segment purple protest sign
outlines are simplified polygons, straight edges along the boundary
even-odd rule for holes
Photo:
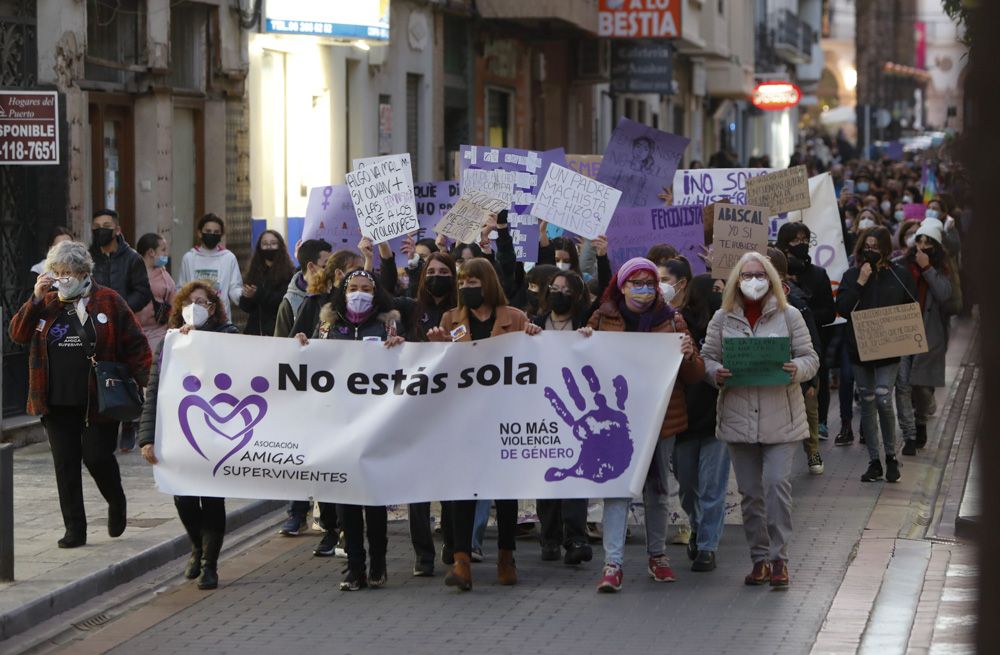
[[[681,206],[636,208],[618,207],[607,230],[608,244],[608,255],[614,270],[633,257],[645,256],[650,246],[664,243],[672,245],[688,260],[695,275],[707,272],[707,268],[699,255],[703,254],[704,240],[703,206]]]
[[[596,180],[622,191],[621,207],[646,207],[663,206],[665,201],[661,197],[671,186],[681,158],[690,140],[685,137],[671,134],[622,117],[614,131],[604,154]]]
[[[550,164],[566,165],[565,151],[561,148],[541,152],[510,148],[461,145],[461,173],[470,168],[488,170],[500,169],[515,172],[514,202],[508,219],[518,261],[537,262],[539,233],[537,220],[530,213],[536,196]]]
[[[926,212],[926,206],[921,203],[908,203],[903,205],[904,219],[908,220],[912,219],[923,220]]]

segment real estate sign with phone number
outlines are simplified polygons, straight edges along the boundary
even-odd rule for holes
[[[27,165],[59,164],[58,96],[56,91],[0,91],[0,164]]]

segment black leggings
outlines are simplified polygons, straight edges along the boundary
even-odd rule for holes
[[[462,500],[442,503],[442,506],[448,505],[449,519],[452,527],[451,538],[454,552],[470,553],[472,546],[472,536],[475,520],[476,500]],[[518,504],[516,500],[495,500],[498,532],[498,548],[502,550],[516,550],[515,542]]]
[[[226,533],[226,518],[225,499],[214,497],[174,496],[174,502],[183,525],[190,536],[198,535],[204,532]]]

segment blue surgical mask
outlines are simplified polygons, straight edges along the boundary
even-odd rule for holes
[[[162,255],[157,257],[154,263],[154,268],[165,268],[168,264],[170,259],[168,255]]]
[[[896,210],[894,213],[894,217],[897,221],[901,221],[905,218],[905,214],[904,210]]]
[[[869,191],[871,185],[867,182],[858,182],[856,185],[856,190],[863,193]]]
[[[927,209],[925,212],[925,218],[934,218],[936,219],[940,217],[940,213],[936,210],[932,209]]]

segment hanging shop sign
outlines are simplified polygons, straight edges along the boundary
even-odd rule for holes
[[[763,110],[783,110],[798,105],[802,97],[801,89],[793,83],[782,81],[768,81],[757,84],[752,94],[752,104],[756,107]]]

